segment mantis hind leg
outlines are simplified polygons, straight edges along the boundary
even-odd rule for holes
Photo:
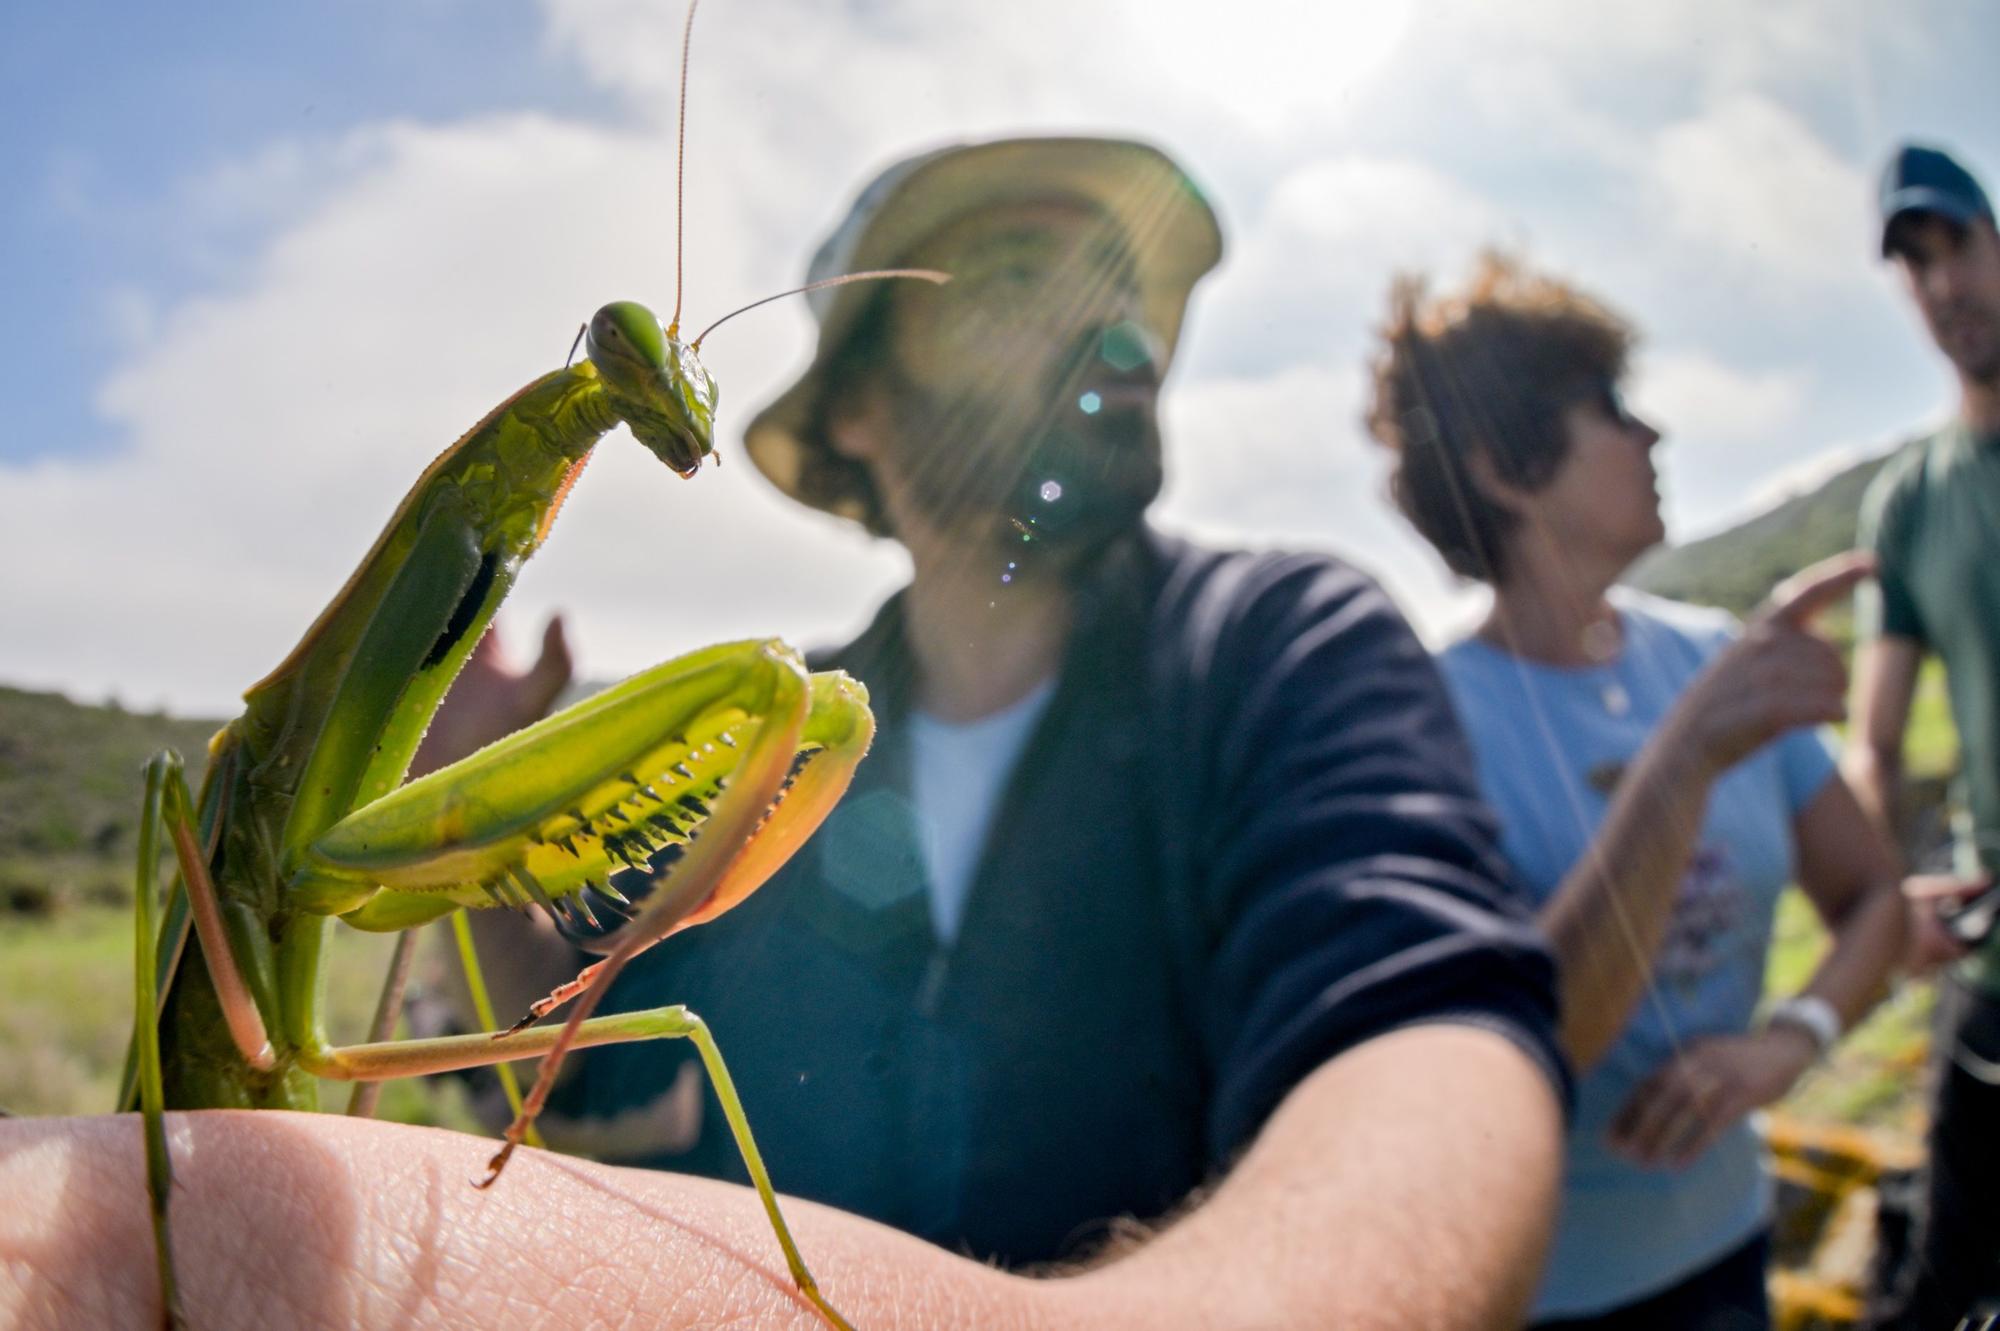
[[[805,1263],[781,1213],[777,1196],[725,1062],[705,1022],[683,1006],[671,1006],[494,1036],[474,1035],[370,1044],[302,1053],[302,1059],[316,1075],[332,1079],[370,1081],[451,1071],[546,1055],[552,1050],[670,1038],[691,1039],[703,1061],[740,1154],[784,1254],[792,1279],[800,1292],[838,1331],[852,1331],[851,1325],[829,1303]],[[503,1150],[503,1157],[514,1148],[511,1139]]]
[[[731,1078],[717,1046],[705,1022],[686,1008],[673,1009],[688,1023],[683,1035],[693,1042],[702,1059],[739,1152],[786,1257],[790,1273],[801,1294],[811,1302],[832,1325],[844,1331],[853,1330],[825,1298],[804,1261],[781,1214],[775,1192]]]

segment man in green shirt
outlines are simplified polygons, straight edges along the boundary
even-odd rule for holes
[[[1918,669],[1927,651],[1943,660],[1962,753],[1961,870],[1991,874],[2000,868],[2000,245],[1991,204],[1975,179],[1945,152],[1907,145],[1891,160],[1882,184],[1883,255],[1895,264],[1936,345],[1957,372],[1961,400],[1955,420],[1906,446],[1873,482],[1863,507],[1862,539],[1880,558],[1879,592],[1865,603],[1849,775],[1885,825],[1898,805],[1902,744]],[[1941,984],[1934,1111],[1923,1203],[1908,1255],[1871,1314],[1877,1328],[1952,1328],[2000,1296],[2000,930],[1966,954]]]

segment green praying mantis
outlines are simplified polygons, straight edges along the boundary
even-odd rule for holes
[[[431,717],[604,435],[621,423],[673,472],[691,478],[712,451],[717,388],[697,354],[710,329],[683,343],[677,304],[669,322],[631,301],[601,307],[578,335],[587,354],[511,396],[425,469],[362,562],[282,663],[245,693],[245,712],[215,735],[198,794],[171,750],[147,764],[138,862],[135,1033],[120,1109],[140,1108],[165,1320],[180,1320],[168,1213],[172,1184],[163,1118],[166,1108],[243,1107],[317,1109],[317,1079],[375,1082],[540,1056],[540,1072],[479,1186],[492,1185],[542,1109],[567,1050],[607,1043],[682,1037],[695,1042],[799,1290],[834,1327],[848,1326],[818,1288],[792,1239],[719,1051],[699,1017],[679,1006],[594,1019],[593,1008],[627,961],[669,934],[717,916],[757,888],[803,843],[841,796],[874,731],[864,687],[843,673],[808,674],[796,652],[777,640],[729,643],[668,661],[436,772],[401,784]],[[592,899],[631,917],[601,945],[606,954],[505,1033],[335,1046],[324,1031],[318,1005],[320,961],[331,919],[371,931],[405,931],[464,908],[505,906],[592,917]],[[608,880],[671,845],[682,851],[635,907]],[[163,840],[177,866],[162,908],[156,902]],[[946,278],[936,272],[893,270],[832,279]],[[529,1029],[529,1023],[567,1004],[565,1024]]]

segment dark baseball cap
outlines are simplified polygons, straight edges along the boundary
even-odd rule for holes
[[[1891,255],[1891,236],[1894,222],[1908,212],[1922,212],[1942,215],[1964,226],[1982,218],[1991,223],[1995,217],[1989,199],[1969,171],[1943,149],[1909,143],[1898,150],[1883,172],[1880,190],[1883,257]]]

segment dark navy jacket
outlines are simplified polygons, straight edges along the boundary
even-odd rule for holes
[[[1101,1237],[1110,1217],[1159,1215],[1239,1153],[1286,1091],[1327,1058],[1395,1027],[1437,1019],[1478,1023],[1512,1038],[1567,1089],[1555,1042],[1553,964],[1495,849],[1495,824],[1474,793],[1474,767],[1429,657],[1389,599],[1368,579],[1330,557],[1212,552],[1148,532],[1109,554],[1085,587],[1057,689],[1002,796],[955,946],[935,940],[907,785],[911,669],[896,598],[856,642],[813,663],[845,668],[870,686],[880,732],[847,797],[793,862],[732,914],[666,942],[633,964],[601,1011],[684,1002],[710,1021],[777,1186],[1006,1264],[1053,1259]],[[614,1114],[661,1095],[692,1051],[677,1042],[594,1050],[559,1099],[565,1113]],[[635,1161],[742,1181],[745,1175],[712,1095],[693,1150]]]

